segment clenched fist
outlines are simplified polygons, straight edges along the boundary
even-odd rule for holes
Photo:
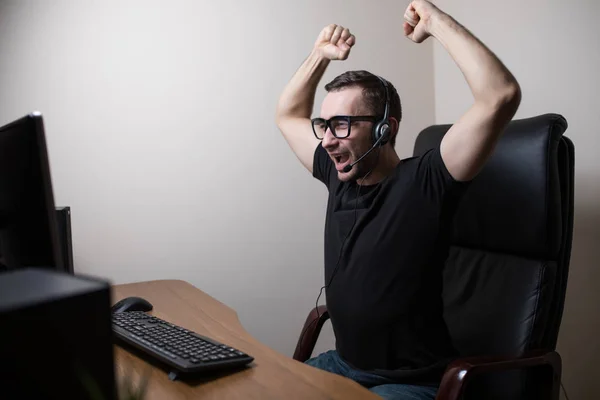
[[[403,25],[405,36],[417,43],[420,43],[427,39],[431,34],[431,24],[433,19],[441,14],[442,14],[441,10],[427,0],[415,0],[410,3],[406,10],[404,17],[405,21]]]
[[[324,57],[330,60],[346,60],[352,47],[355,43],[355,38],[347,28],[335,24],[331,24],[324,28],[319,35],[315,43],[315,49]]]

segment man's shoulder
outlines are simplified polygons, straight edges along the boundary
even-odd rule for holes
[[[406,157],[401,159],[399,165],[400,168],[408,168],[415,167],[419,162],[422,158],[422,155],[412,155],[414,156]]]
[[[401,158],[393,173],[396,182],[401,181],[406,183],[407,179],[411,178],[415,178],[418,174],[423,162],[428,162],[428,160],[424,159],[423,155],[414,155],[407,157]]]
[[[433,147],[424,151],[419,154],[415,154],[401,159],[401,163],[415,166],[420,163],[427,162],[431,162],[432,157],[435,157],[437,151],[439,153],[439,146],[437,147]]]
[[[442,159],[439,146],[436,146],[420,153],[402,159],[395,172],[395,183],[403,187],[404,191],[418,192],[436,203],[443,201],[450,192],[455,193],[462,193],[467,186],[467,184],[454,180],[448,171]]]

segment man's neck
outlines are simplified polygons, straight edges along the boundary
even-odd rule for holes
[[[394,149],[391,148],[381,149],[381,153],[379,156],[379,161],[375,169],[370,172],[365,178],[357,179],[356,183],[362,186],[367,186],[376,184],[380,182],[388,176],[396,168],[400,161],[400,159]]]

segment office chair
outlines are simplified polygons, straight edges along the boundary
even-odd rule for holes
[[[454,344],[461,356],[447,367],[436,398],[440,400],[465,399],[559,399],[562,361],[555,349],[564,306],[572,242],[573,218],[574,148],[572,141],[563,135],[568,125],[564,117],[557,114],[545,114],[529,118],[511,121],[486,165],[467,190],[456,213],[451,246],[443,274],[443,290],[444,316]],[[304,362],[310,357],[323,323],[329,318],[326,305],[310,311],[305,324],[306,331],[297,343],[294,359]],[[419,155],[438,144],[451,125],[429,126],[417,136],[413,155]]]

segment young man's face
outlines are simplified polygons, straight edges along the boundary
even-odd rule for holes
[[[377,160],[377,151],[374,151],[356,165],[348,172],[343,171],[344,167],[357,160],[372,147],[372,132],[375,122],[365,121],[355,121],[350,124],[350,135],[346,138],[336,138],[328,127],[325,133],[322,142],[323,147],[328,153],[334,163],[338,174],[338,178],[342,181],[350,181],[362,177],[374,167]],[[321,117],[327,120],[335,116],[373,116],[363,104],[362,88],[356,87],[351,87],[327,93],[321,108]],[[343,133],[348,127],[345,122],[338,122],[338,131]]]

